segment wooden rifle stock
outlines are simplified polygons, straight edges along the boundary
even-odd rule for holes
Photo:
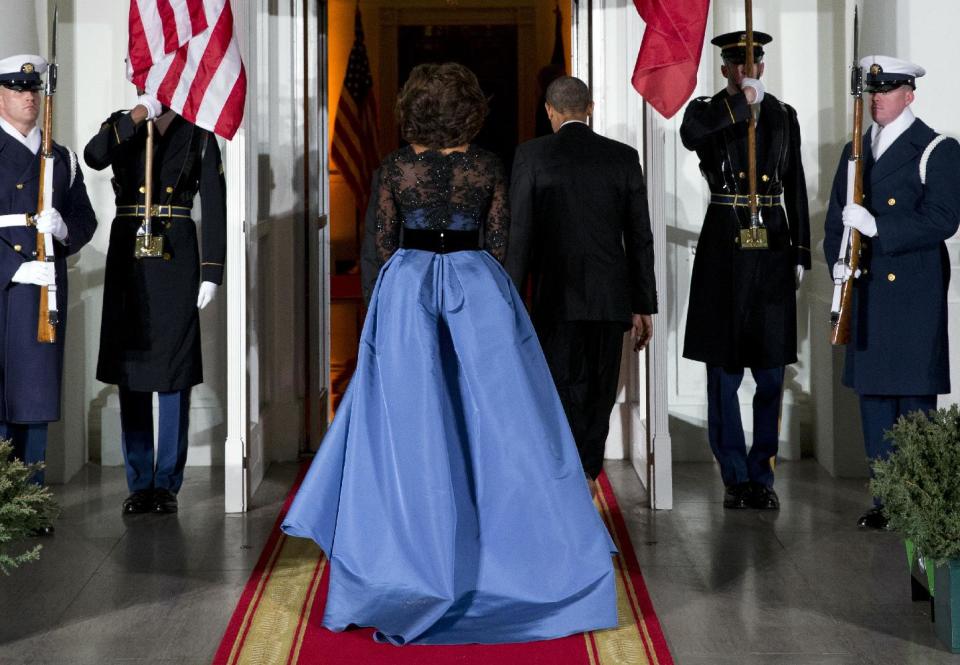
[[[756,142],[756,113],[751,105],[747,136],[748,175],[750,227],[755,230],[759,225],[759,217],[757,193]],[[745,0],[746,32],[746,43],[745,76],[754,79],[755,73],[754,43],[752,19],[752,0]]]
[[[52,153],[53,99],[53,95],[47,95],[45,101],[43,131],[43,137],[40,156],[40,168],[38,194],[37,215],[44,210],[45,192],[45,182],[47,159]],[[56,339],[56,333],[55,322],[51,320],[51,314],[49,310],[49,288],[41,285],[40,290],[37,338],[39,343],[54,343]],[[36,261],[47,261],[46,244],[46,235],[38,231],[36,243]]]
[[[861,244],[861,234],[855,229],[851,228],[846,256],[851,275],[842,283],[839,314],[832,323],[831,340],[832,345],[844,345],[850,341],[850,324],[853,306],[853,291],[860,260]],[[863,199],[863,179],[862,134],[863,102],[862,95],[855,97],[852,144],[850,160],[854,162],[854,176],[852,202],[861,206]]]

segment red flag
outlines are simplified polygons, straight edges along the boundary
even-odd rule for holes
[[[373,90],[373,81],[366,50],[360,10],[358,5],[355,15],[355,39],[350,53],[343,86],[338,104],[331,149],[331,157],[353,193],[357,207],[361,210],[365,209],[370,193],[370,176],[379,165],[378,130],[378,117]]]
[[[191,122],[228,139],[233,137],[242,121],[246,92],[246,76],[233,26],[234,20],[229,0],[130,0],[127,79]]]
[[[703,45],[709,0],[634,0],[635,5],[646,26],[632,80],[633,86],[646,101],[666,118],[672,117],[685,103],[695,88],[698,68]]]

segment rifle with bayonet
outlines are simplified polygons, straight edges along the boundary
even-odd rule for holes
[[[52,208],[54,160],[52,133],[53,129],[54,95],[56,90],[58,65],[56,59],[56,47],[58,16],[58,7],[54,8],[50,55],[44,90],[44,112],[40,164],[38,200],[36,214]],[[57,288],[55,284],[40,287],[40,294],[37,338],[39,343],[54,343],[56,339],[56,326],[58,322]],[[55,256],[52,235],[38,232],[36,249],[38,261],[55,262]]]
[[[850,341],[850,323],[852,312],[855,281],[860,274],[859,267],[861,248],[861,237],[858,230],[845,226],[838,259],[833,269],[834,291],[831,307],[831,344],[842,345]],[[847,204],[863,204],[863,158],[862,154],[863,90],[863,73],[859,61],[858,11],[855,6],[854,27],[854,51],[851,72],[851,94],[854,99],[852,140],[847,172]]]

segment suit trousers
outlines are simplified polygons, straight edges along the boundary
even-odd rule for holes
[[[861,418],[866,454],[870,461],[887,458],[892,450],[891,442],[885,439],[885,432],[892,427],[900,416],[919,410],[925,412],[937,408],[937,395],[901,396],[877,395],[859,395]],[[875,505],[880,506],[879,499],[874,498]]]
[[[13,456],[27,465],[45,461],[48,423],[13,423],[0,421],[0,438],[10,440],[13,446]],[[39,471],[31,478],[32,482],[38,485],[44,485],[44,471]]]
[[[572,321],[557,323],[538,329],[538,335],[576,444],[586,475],[594,479],[601,473],[610,416],[617,394],[624,330],[623,323],[603,321]]]
[[[152,392],[134,391],[120,387],[121,422],[124,454],[128,487],[131,492],[152,489],[165,489],[175,493],[181,488],[187,455],[190,400],[190,388],[177,391],[158,393],[159,413],[158,433],[155,456],[154,445]]]
[[[760,369],[750,369],[757,386],[753,402],[753,444],[748,454],[746,450],[745,438],[737,393],[744,375],[744,369],[730,369],[707,364],[708,392],[708,436],[711,449],[720,466],[722,480],[727,487],[750,481],[769,487],[773,487],[774,477],[772,462],[778,451],[780,409],[784,377],[784,367]]]

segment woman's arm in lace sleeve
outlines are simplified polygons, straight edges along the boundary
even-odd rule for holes
[[[497,159],[493,166],[493,191],[492,198],[484,228],[484,248],[502,264],[506,258],[508,236],[510,220],[510,209],[507,185],[502,165]]]
[[[395,165],[384,163],[381,168],[379,185],[374,195],[376,199],[376,242],[377,252],[381,265],[387,261],[399,247],[401,223],[398,207],[394,198],[392,185],[397,181],[397,169]]]

